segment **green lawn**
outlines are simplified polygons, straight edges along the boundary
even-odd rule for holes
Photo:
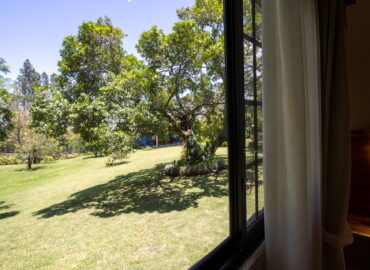
[[[228,235],[228,208],[226,172],[206,177],[184,178],[171,179],[161,176],[155,169],[156,164],[171,162],[180,156],[181,147],[170,147],[148,151],[138,150],[123,164],[113,167],[105,168],[104,158],[95,158],[63,160],[48,165],[37,165],[32,172],[25,171],[23,166],[0,166],[0,269],[185,269],[202,257]],[[227,149],[220,149],[219,154],[225,154]]]
[[[215,175],[190,178],[165,178],[156,170],[155,165],[167,163],[179,158],[181,151],[181,147],[170,147],[148,151],[140,150],[131,155],[124,164],[107,168],[103,158],[80,158],[68,160],[61,160],[47,165],[36,165],[33,172],[26,171],[23,166],[0,166],[0,269],[167,269],[186,269],[210,251],[228,235],[228,193],[226,171]],[[248,214],[252,212],[254,196],[253,192],[248,191]],[[218,155],[226,155],[226,148],[220,148]]]

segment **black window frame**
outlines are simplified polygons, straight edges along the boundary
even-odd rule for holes
[[[256,51],[257,47],[261,47],[261,43],[256,39],[256,25],[255,21],[256,11],[256,0],[251,0],[252,6],[252,37],[244,33],[243,28],[243,0],[224,0],[224,19],[225,43],[226,105],[227,109],[228,133],[228,149],[229,209],[230,229],[229,236],[211,252],[191,267],[190,270],[208,269],[238,269],[244,262],[258,247],[264,241],[264,214],[257,210],[252,222],[249,222],[247,227],[246,198],[246,172],[247,166],[253,166],[258,168],[260,161],[257,156],[252,164],[246,164],[245,147],[245,105],[253,105],[254,113],[261,104],[256,99]],[[251,104],[247,104],[244,94],[244,39],[253,44],[253,86],[254,98]],[[253,121],[256,124],[256,114]],[[255,130],[254,135],[256,140],[257,135]],[[255,148],[259,143],[255,141]],[[258,181],[256,187],[258,189]]]

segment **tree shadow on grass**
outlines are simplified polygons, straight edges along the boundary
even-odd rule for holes
[[[90,155],[89,156],[85,156],[84,155],[83,160],[91,159],[95,159],[100,158],[103,156],[98,156]]]
[[[0,213],[0,220],[3,219],[14,216],[20,213],[18,212],[20,211],[8,211],[10,212]],[[2,210],[9,209],[12,205],[4,203],[6,202],[4,201],[0,201],[0,211]]]
[[[44,165],[37,165],[30,170],[26,168],[17,169],[15,170],[20,172],[23,171],[36,171],[42,169],[44,169],[48,166]]]
[[[72,194],[69,199],[61,203],[56,204],[33,213],[42,218],[49,218],[79,211],[85,209],[92,209],[92,215],[104,218],[115,216],[125,213],[146,213],[155,212],[164,213],[174,211],[182,211],[191,207],[198,207],[198,200],[203,197],[222,197],[228,195],[227,180],[226,171],[213,175],[184,178],[170,178],[163,176],[158,168],[153,168],[130,173],[126,175],[118,176],[113,180],[101,185],[95,186],[79,192]]]
[[[128,164],[130,162],[128,161],[118,161],[108,166],[109,167],[113,167],[125,164]]]
[[[5,201],[0,201],[0,210],[8,209],[13,205],[5,204]]]
[[[0,220],[14,216],[20,213],[19,211],[9,211],[11,212],[0,213]]]

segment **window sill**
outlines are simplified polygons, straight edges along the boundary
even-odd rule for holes
[[[261,270],[265,269],[265,246],[264,241],[256,250],[244,263],[240,269],[241,270]]]

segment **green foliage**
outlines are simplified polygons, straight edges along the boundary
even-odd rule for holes
[[[212,106],[195,127],[197,136],[203,141],[208,141],[210,145],[210,150],[213,154],[217,149],[226,139],[226,129],[227,125],[226,120],[225,96],[224,89],[225,76],[224,72],[225,68],[224,53],[223,0],[196,0],[192,7],[177,9],[178,17],[182,20],[195,22],[197,26],[210,35],[210,37],[206,44],[203,46],[202,57],[203,64],[206,69],[206,73],[213,82],[216,82],[214,86],[214,91],[217,98],[217,106]]]
[[[0,142],[5,140],[8,136],[10,131],[12,130],[14,126],[12,122],[12,118],[13,114],[11,110],[10,109],[10,95],[6,89],[0,87]]]
[[[57,138],[58,141],[60,145],[63,149],[63,151],[65,158],[71,158],[77,154],[77,155],[83,151],[84,151],[82,138],[77,134],[71,131],[68,131],[67,133]]]
[[[62,149],[57,139],[47,137],[46,139],[45,137],[46,147],[46,155],[51,157],[55,160],[59,159],[60,158],[62,153]]]
[[[56,141],[52,139],[48,139],[45,135],[37,133],[31,129],[26,128],[23,132],[22,137],[22,143],[17,146],[16,153],[17,158],[21,160],[27,164],[27,169],[31,171],[33,163],[40,163],[45,156],[52,156],[53,159],[58,159],[60,156],[60,149]]]
[[[215,142],[218,136],[224,132],[224,128],[223,123],[224,125],[223,113],[219,112],[220,113],[214,112],[209,112],[200,119],[196,124],[194,128],[199,135],[200,141],[204,144],[208,143],[210,145]]]
[[[41,78],[39,73],[37,73],[30,61],[27,59],[24,63],[22,67],[19,72],[16,83],[18,90],[22,97],[22,102],[24,106],[28,107],[33,100],[33,97],[36,90],[41,84]]]
[[[0,165],[13,165],[22,164],[22,160],[19,159],[14,156],[10,155],[8,156],[0,156]]]
[[[19,93],[16,93],[11,95],[10,103],[9,107],[12,112],[11,122],[13,129],[9,132],[8,137],[4,142],[2,146],[5,151],[4,152],[10,153],[14,152],[18,144],[22,144],[23,134],[29,123],[30,116],[27,109],[22,104],[22,98]]]
[[[117,132],[108,134],[108,153],[110,153],[110,155],[107,160],[106,162],[106,166],[110,166],[114,165],[116,161],[121,160],[127,157],[134,147],[135,141],[133,137],[129,136],[123,132],[117,131]]]
[[[134,147],[133,139],[145,134],[155,134],[163,137],[169,134],[177,134],[181,136],[184,143],[183,159],[193,164],[212,159],[217,148],[226,140],[226,121],[224,81],[224,49],[223,4],[222,0],[196,0],[194,6],[177,10],[180,21],[174,24],[171,32],[167,34],[156,26],[142,33],[136,48],[144,61],[140,61],[131,55],[127,55],[122,45],[123,31],[113,25],[109,18],[99,18],[96,22],[86,21],[79,27],[77,35],[66,37],[63,41],[59,63],[60,75],[49,78],[47,74],[37,75],[29,61],[26,61],[20,78],[32,78],[41,86],[35,87],[21,87],[23,92],[32,94],[33,105],[31,109],[32,127],[38,132],[58,139],[67,154],[68,140],[66,134],[71,132],[80,136],[85,149],[97,155],[111,155],[113,161],[127,155]],[[245,39],[246,85],[246,99],[253,98],[251,62],[251,43]],[[250,1],[244,0],[245,34],[251,34],[251,6]],[[247,111],[246,119],[250,124],[254,118],[254,112]],[[257,58],[257,68],[261,67],[261,51]],[[246,130],[249,141],[252,128],[249,124]],[[25,85],[31,85],[31,80],[18,80]],[[257,28],[260,29],[261,16],[257,15]],[[260,98],[260,79],[257,85]],[[262,74],[260,68],[256,76]]]
[[[0,73],[4,73],[5,74],[9,72],[9,67],[6,63],[6,61],[2,58],[0,56]],[[2,78],[1,76],[0,74],[0,78]]]
[[[9,68],[6,64],[5,60],[4,59],[0,57],[0,142],[4,141],[8,136],[13,127],[12,118],[13,114],[10,107],[11,101],[11,97],[9,93],[6,88],[6,79],[2,76],[1,72],[5,74],[9,72]]]
[[[113,157],[109,157],[107,158],[105,163],[106,167],[109,167],[114,166],[115,160]]]
[[[196,0],[192,7],[178,9],[177,11],[178,17],[182,20],[195,22],[203,31],[209,32],[211,38],[206,46],[205,46],[203,54],[203,60],[206,64],[208,69],[207,71],[209,75],[213,75],[215,80],[222,80],[222,85],[224,80],[224,37],[223,33],[224,29],[223,22],[223,0]]]
[[[126,108],[127,102],[122,95],[113,88],[111,92],[106,87],[115,75],[126,72],[137,67],[140,63],[134,56],[126,54],[122,46],[123,32],[118,28],[113,26],[109,18],[99,18],[96,22],[86,21],[80,26],[77,36],[69,36],[64,39],[61,51],[61,60],[58,65],[62,74],[55,78],[59,86],[56,93],[52,98],[49,108],[44,110],[39,108],[34,111],[35,117],[40,124],[33,124],[38,126],[47,125],[44,129],[53,131],[53,136],[61,135],[67,132],[68,126],[72,128],[73,132],[79,134],[84,142],[86,150],[94,152],[95,156],[111,154],[115,156],[123,156],[116,148],[126,145],[121,151],[126,153],[127,147],[131,147],[132,143],[126,143],[133,134],[132,129],[132,124],[129,124],[129,114]],[[60,112],[52,116],[47,115],[55,109]],[[45,103],[45,99],[40,98],[40,104]],[[111,146],[113,142],[118,144],[115,147]]]
[[[153,107],[152,99],[148,98],[147,94],[150,94],[150,97],[156,97],[147,92],[154,92],[157,82],[154,73],[145,68],[144,69],[140,63],[137,68],[129,71],[120,73],[107,87],[102,88],[102,94],[110,112],[111,112],[110,117],[115,120],[113,121],[118,123],[122,130],[129,131],[138,135],[156,134],[161,137],[165,137],[170,133],[171,129],[169,123],[163,117],[161,113]],[[156,98],[160,98],[158,95]]]
[[[41,163],[45,163],[45,164],[53,162],[55,159],[51,156],[47,155],[43,157]]]
[[[204,144],[200,143],[195,135],[193,135],[188,137],[186,142],[185,143],[182,157],[185,162],[191,164],[197,164],[197,163],[212,159],[214,157],[214,153],[210,151],[210,145],[208,142]]]
[[[32,165],[33,163],[37,163],[42,160],[43,156],[45,156],[47,151],[46,150],[46,142],[45,137],[38,134],[30,130],[27,130],[24,134],[24,136],[23,141],[21,145],[18,145],[16,152],[17,157],[27,164],[27,169],[31,170],[32,169]]]
[[[32,118],[31,122],[31,126],[39,132],[47,135],[53,137],[57,138],[65,134],[70,124],[70,120],[69,117],[70,113],[70,109],[68,101],[64,98],[62,94],[56,86],[47,84],[39,88],[35,93],[33,102],[31,107],[30,112]]]
[[[50,82],[48,74],[45,72],[43,72],[40,76],[40,81],[42,86],[49,86]]]
[[[99,18],[96,22],[86,21],[80,26],[76,36],[69,36],[64,39],[61,51],[61,60],[58,64],[61,72],[61,81],[66,90],[65,93],[69,101],[74,101],[82,94],[88,95],[93,99],[99,96],[99,91],[101,87],[107,84],[109,77],[109,73],[117,74],[123,69],[125,52],[122,46],[122,40],[124,36],[123,32],[118,28],[113,26],[111,20],[107,17],[103,18]]]
[[[61,59],[58,64],[61,73],[59,76],[53,75],[50,80],[46,74],[42,74],[42,86],[37,89],[31,110],[32,122],[31,126],[38,132],[57,139],[64,148],[65,153],[70,152],[70,142],[68,136],[76,133],[83,142],[83,147],[97,156],[111,154],[118,157],[124,156],[126,152],[134,144],[127,142],[133,140],[134,130],[132,119],[140,115],[132,114],[127,108],[130,104],[131,108],[136,100],[128,98],[115,88],[107,88],[108,83],[118,74],[123,74],[139,67],[141,63],[134,56],[126,54],[122,46],[123,31],[113,25],[109,18],[99,18],[96,22],[86,21],[80,26],[77,36],[69,36],[64,39],[61,51]]]
[[[224,83],[225,79],[224,70],[224,44],[223,7],[223,0],[196,0],[194,6],[180,9],[177,12],[180,19],[193,21],[203,30],[210,33],[211,39],[203,53],[203,60],[207,68],[207,73],[214,80],[220,82],[219,87],[219,95],[224,102]],[[224,106],[216,107],[214,112],[206,114],[202,122],[196,126],[198,137],[211,143],[212,152],[226,140],[226,116]],[[253,75],[253,47],[252,43],[245,37],[244,42],[245,84],[245,97],[250,100],[254,100]],[[252,5],[250,0],[243,0],[244,33],[246,37],[247,35],[252,36]],[[260,48],[257,48],[257,100],[261,101],[262,95],[262,52]],[[247,106],[246,119],[246,136],[249,141],[253,141],[253,128],[254,112],[252,106]],[[257,41],[261,41],[261,32],[262,18],[261,14],[257,9],[256,16],[256,37]],[[259,142],[262,138],[262,115],[260,111],[257,114],[257,119]],[[250,146],[248,151],[253,151]]]
[[[197,162],[203,160],[203,156],[208,155],[196,139],[198,136],[196,127],[205,115],[216,112],[223,101],[219,91],[220,87],[219,81],[213,80],[206,71],[204,52],[212,40],[210,33],[204,30],[192,21],[181,21],[173,25],[172,33],[166,34],[155,26],[142,34],[137,45],[137,49],[145,61],[146,66],[136,77],[135,84],[140,84],[142,98],[151,112],[155,112],[157,118],[166,121],[173,131],[181,135],[185,143],[184,150],[184,158]]]

